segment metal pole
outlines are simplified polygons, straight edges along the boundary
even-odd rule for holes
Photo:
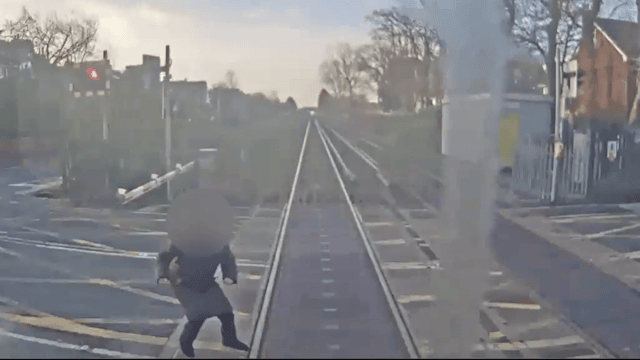
[[[171,63],[170,54],[170,49],[169,45],[166,45],[165,64],[165,75],[163,85],[163,108],[165,123],[165,152],[166,170],[168,174],[171,170],[171,114],[170,101],[168,101],[168,97],[170,80],[170,67]],[[167,197],[169,203],[172,199],[171,192],[170,181],[167,181]]]
[[[554,112],[555,124],[554,151],[554,158],[552,174],[552,182],[550,200],[552,204],[557,204],[559,181],[558,182],[559,169],[559,162],[562,151],[560,104],[560,80],[561,82],[560,55],[559,50],[556,46],[555,61],[555,107]]]

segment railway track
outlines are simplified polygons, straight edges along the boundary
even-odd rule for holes
[[[348,188],[353,187],[353,180],[326,134],[316,121],[309,121],[288,203],[283,211],[280,225],[262,295],[257,304],[257,319],[251,342],[250,358],[275,357],[339,357],[386,356],[396,358],[416,358],[420,356],[407,322],[406,315],[402,313],[386,279],[380,262],[374,250],[362,215],[354,205],[354,201],[362,201],[362,194],[350,194]],[[382,198],[376,197],[369,202],[380,206],[383,202]],[[314,332],[313,341],[309,341],[310,332]],[[281,336],[286,328],[287,337]],[[365,307],[370,311],[358,311]],[[287,320],[295,316],[293,323]]]
[[[485,301],[481,309],[479,322],[483,331],[479,344],[474,347],[473,357],[493,356],[539,358],[610,358],[615,356],[595,338],[591,337],[562,315],[553,304],[549,303],[516,277],[506,268],[495,262],[491,266],[490,287],[485,295]],[[424,194],[388,180],[383,169],[380,169],[375,155],[370,155],[384,150],[377,147],[364,151],[334,129],[326,127],[325,133],[330,134],[346,166],[356,179],[354,187],[377,178],[383,194],[390,195],[391,199],[383,203],[388,212],[392,214],[398,227],[404,227],[406,239],[412,239],[436,270],[448,271],[439,267],[438,255],[431,247],[431,242],[442,235],[442,229],[438,229],[438,213],[440,206],[440,200],[426,202],[425,198],[432,200],[435,194]],[[419,343],[425,338],[434,338],[433,333],[422,331],[416,321],[421,314],[425,322],[434,317],[421,312],[408,310],[412,320],[411,329],[414,333],[414,339]],[[431,176],[427,181],[442,181],[435,177]],[[431,189],[441,189],[441,184]],[[422,351],[421,356],[429,355]],[[406,304],[400,305],[407,310]],[[374,185],[367,185],[372,189]]]

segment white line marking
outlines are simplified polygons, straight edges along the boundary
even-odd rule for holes
[[[412,302],[425,301],[435,301],[436,297],[432,295],[404,295],[406,296],[401,296],[398,298],[398,302],[404,304]]]
[[[329,245],[329,243],[327,242],[320,242],[320,245]]]
[[[321,249],[320,251],[323,252],[328,253],[331,251],[328,249]]]
[[[377,149],[382,150],[383,148],[383,147],[367,139],[363,138],[359,139],[366,143],[376,148]]]
[[[0,336],[3,336],[25,341],[60,348],[85,352],[101,355],[122,358],[143,358],[152,359],[156,357],[134,354],[99,348],[91,348],[86,345],[82,346],[56,341],[28,336],[6,331],[4,329],[0,329]]]
[[[498,302],[484,302],[484,306],[491,308],[517,309],[526,310],[540,310],[541,306],[538,304],[526,304],[518,303]]]
[[[332,270],[329,268],[323,268],[322,270],[326,272],[328,272]]]
[[[340,349],[340,345],[334,344],[333,345],[329,345],[328,348],[333,351],[341,350]]]
[[[419,262],[387,262],[382,265],[383,269],[392,270],[417,269],[425,269],[429,267],[424,264],[425,263]]]
[[[322,293],[322,296],[325,297],[334,297],[335,295],[335,293],[327,292]]]
[[[329,262],[331,260],[327,258],[322,258],[321,261],[325,262]]]
[[[321,234],[320,237],[322,238],[326,238],[329,236],[325,234]]]
[[[364,223],[364,225],[368,227],[385,226],[392,226],[395,224],[391,222],[370,222],[368,223]]]
[[[159,231],[147,231],[143,232],[129,232],[124,235],[133,236],[168,236],[168,234],[167,232]]]
[[[619,215],[612,215],[590,216],[581,216],[577,217],[567,218],[552,219],[553,222],[558,223],[570,223],[580,221],[589,221],[598,220],[613,219],[628,218],[639,217],[635,214],[621,214]]]
[[[326,330],[337,330],[339,329],[339,325],[325,325],[324,328]]]
[[[406,243],[404,239],[391,239],[389,240],[383,240],[375,241],[375,244],[378,245],[397,245],[404,244]]]
[[[334,283],[334,280],[332,279],[323,279],[322,282],[323,283],[327,284]]]
[[[640,223],[635,223],[635,224],[619,228],[609,230],[594,234],[585,235],[584,237],[588,239],[592,239],[606,236],[610,234],[613,234],[621,232],[638,228],[640,228]]]
[[[337,312],[337,309],[333,308],[326,308],[324,309],[323,310],[323,311],[328,312]]]
[[[503,275],[502,271],[492,271],[488,274],[490,274],[490,276],[501,276]]]

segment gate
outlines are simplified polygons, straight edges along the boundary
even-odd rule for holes
[[[511,185],[513,189],[525,192],[544,200],[550,200],[552,185],[552,178],[554,162],[553,152],[554,148],[552,137],[546,133],[531,134],[524,140],[519,142],[515,152],[512,181]],[[559,162],[558,177],[558,198],[577,201],[586,199],[589,187],[589,180],[590,133],[570,133],[566,142],[562,154],[563,161]]]

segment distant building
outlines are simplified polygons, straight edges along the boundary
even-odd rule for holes
[[[572,112],[576,118],[594,120],[602,123],[621,124],[629,123],[629,115],[637,90],[636,79],[640,62],[640,25],[634,22],[600,18],[595,21],[594,37],[583,38],[576,57],[578,65],[578,91],[577,98],[572,105]],[[590,54],[586,42],[592,42],[594,53]],[[636,123],[638,119],[632,119],[630,123]]]

